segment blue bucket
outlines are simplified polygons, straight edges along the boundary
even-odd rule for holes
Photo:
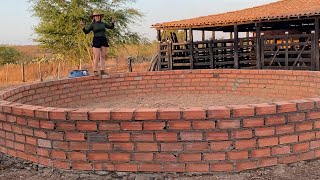
[[[79,77],[88,76],[90,75],[88,70],[74,70],[69,73],[69,78],[75,78]]]

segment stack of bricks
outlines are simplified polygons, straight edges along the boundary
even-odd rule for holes
[[[95,77],[89,77],[47,82],[13,88],[1,92],[0,99],[0,152],[6,154],[57,169],[66,169],[90,171],[149,172],[236,172],[244,170],[314,159],[320,157],[320,98],[315,98],[319,93],[317,89],[320,84],[320,72],[288,71],[232,70],[196,70],[194,71],[178,71],[150,72],[113,75],[101,78]],[[255,94],[263,96],[284,96],[304,99],[264,104],[210,107],[209,108],[197,107],[148,109],[144,108],[92,109],[84,109],[58,108],[63,105],[107,96],[159,93],[216,93]]]

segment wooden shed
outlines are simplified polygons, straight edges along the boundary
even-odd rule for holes
[[[236,11],[170,22],[158,23],[151,26],[157,30],[157,36],[159,43],[157,55],[155,57],[153,70],[198,69],[233,68],[236,69],[279,69],[320,70],[319,55],[319,28],[320,6],[320,0],[280,0],[280,1],[260,6]],[[185,36],[184,40],[179,42],[171,30],[179,30],[184,32]],[[217,39],[215,35],[217,31],[221,31],[225,33],[230,33],[229,39]],[[198,41],[194,41],[194,32],[199,30],[202,34],[202,40]],[[169,37],[164,37],[165,32],[171,32]],[[239,37],[239,34],[244,35],[244,37]]]

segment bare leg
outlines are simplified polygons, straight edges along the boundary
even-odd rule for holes
[[[98,65],[99,61],[101,52],[101,48],[95,48],[94,46],[93,50],[94,58],[94,71],[97,72],[98,71],[98,67],[99,63]],[[96,73],[95,74],[96,76]]]
[[[105,75],[105,67],[106,69],[105,65],[106,67],[105,63],[106,59],[106,55],[107,47],[103,47],[102,45],[101,49],[100,60],[100,66],[101,64],[100,68],[102,76],[104,73]]]

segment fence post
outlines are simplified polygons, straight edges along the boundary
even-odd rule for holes
[[[22,65],[22,82],[25,82],[25,66],[23,62]]]
[[[59,61],[58,66],[58,79],[60,79],[60,66],[61,66]]]
[[[133,58],[132,57],[128,57],[128,71],[131,72],[132,72],[132,62]]]
[[[39,78],[42,83],[43,80],[41,70],[41,62],[39,60],[38,64]]]

